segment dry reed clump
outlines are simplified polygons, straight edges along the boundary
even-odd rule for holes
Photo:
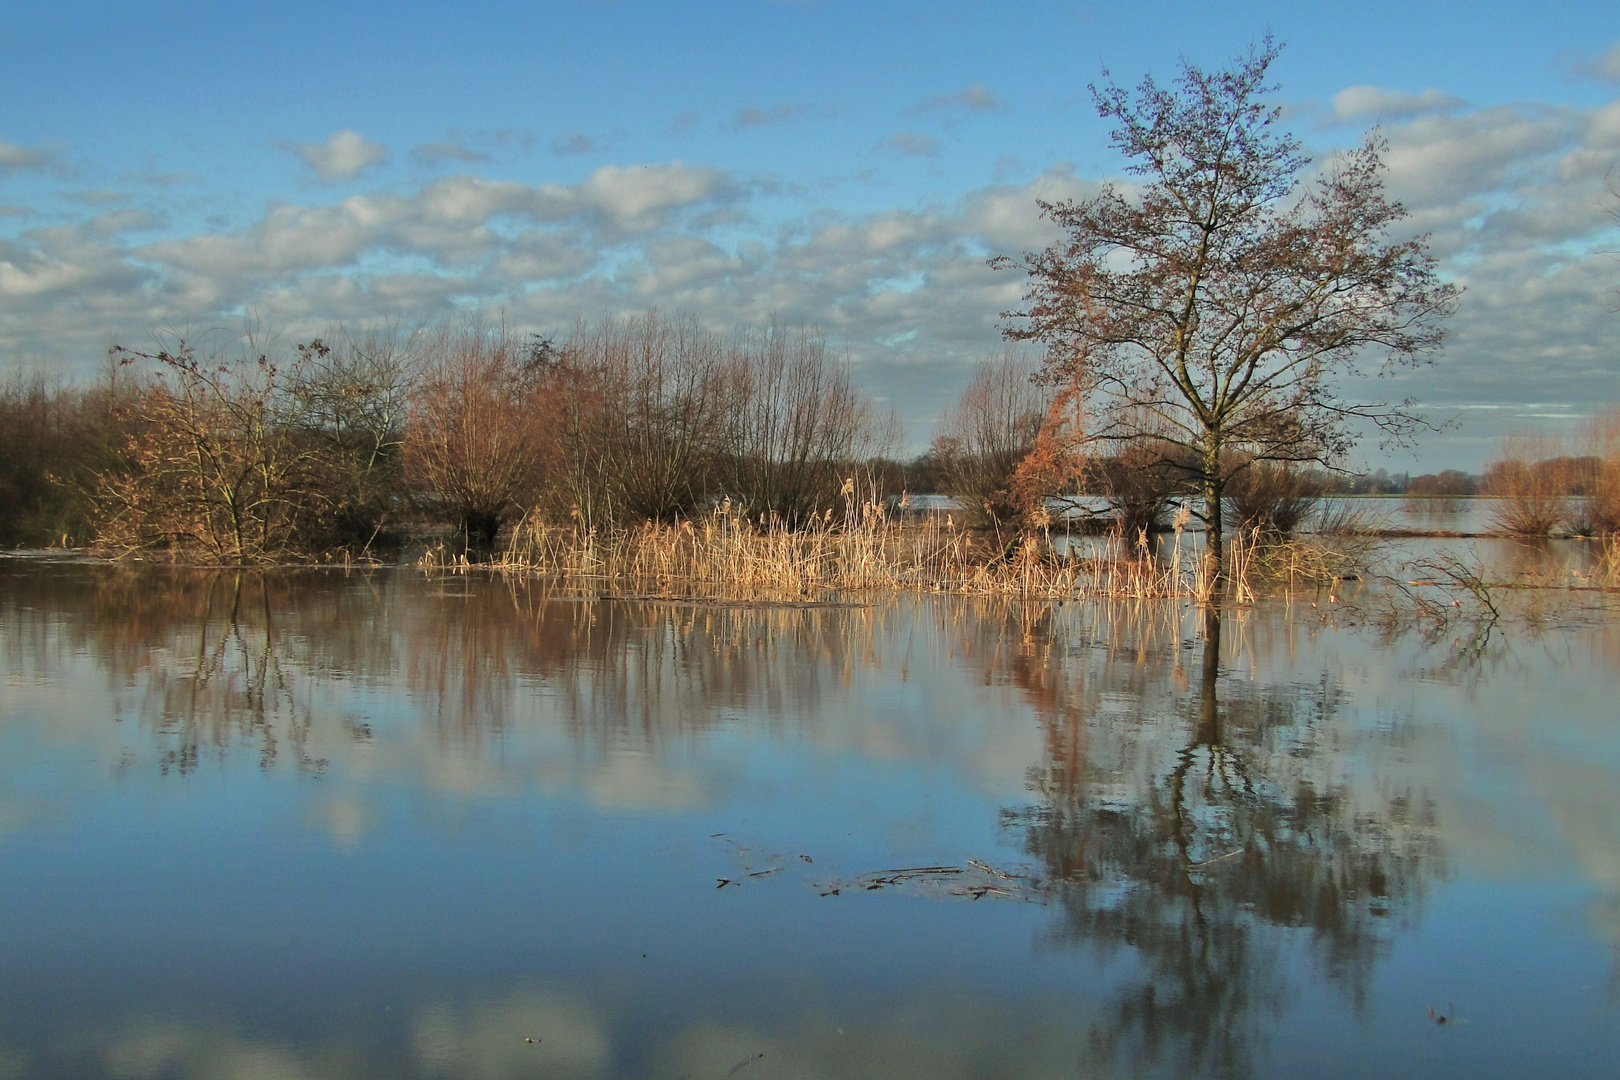
[[[519,524],[495,569],[598,582],[616,591],[646,595],[681,595],[715,599],[804,601],[832,593],[901,589],[958,594],[1040,598],[1135,598],[1208,597],[1190,547],[1183,551],[1179,531],[1172,551],[1155,557],[1143,535],[1132,544],[1112,538],[1088,554],[1056,551],[1048,536],[1036,533],[999,546],[986,534],[963,528],[950,515],[916,524],[901,523],[874,499],[856,499],[852,483],[846,483],[844,513],[827,510],[795,528],[772,515],[753,520],[726,501],[707,515],[670,524],[650,521],[634,527],[606,530],[554,525],[533,514]],[[422,565],[441,565],[442,553],[429,552]]]
[[[1281,538],[1269,535],[1262,529],[1237,533],[1232,543],[1233,565],[1241,564],[1241,580],[1245,588],[1252,590],[1272,586],[1289,587],[1299,585],[1335,587],[1341,582],[1368,579],[1388,546],[1388,541],[1376,535],[1346,532]]]

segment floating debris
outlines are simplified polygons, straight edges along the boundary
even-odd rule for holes
[[[1428,1019],[1437,1026],[1454,1026],[1464,1022],[1456,1016],[1454,1003],[1448,1003],[1446,1011],[1442,1013],[1431,1006],[1427,1011]]]
[[[965,865],[937,865],[894,868],[867,873],[851,879],[826,882],[818,885],[819,896],[837,896],[846,890],[877,891],[889,888],[899,888],[928,895],[965,898],[976,901],[988,896],[1037,902],[1045,898],[1040,879],[1032,875],[1010,873],[976,860],[967,860]]]
[[[736,1075],[742,1069],[765,1056],[764,1052],[760,1052],[749,1056],[740,1061],[729,1070],[727,1074],[728,1077]]]

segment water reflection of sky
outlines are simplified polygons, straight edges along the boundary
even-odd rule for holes
[[[399,573],[232,578],[13,562],[0,584],[0,1076],[612,1076],[1613,1075],[1620,1063],[1620,709],[1620,631],[1610,625],[1499,636],[1482,659],[1458,666],[1440,644],[1327,626],[1304,603],[1239,612],[1224,619],[1218,680],[1204,667],[1205,629],[1191,611],[894,599],[870,605],[764,608],[559,601],[537,587]],[[1012,899],[969,900],[924,887],[847,888],[871,871],[974,860],[1022,877]]]

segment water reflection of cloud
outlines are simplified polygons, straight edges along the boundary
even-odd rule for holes
[[[146,1020],[129,1023],[103,1047],[102,1056],[107,1075],[135,1080],[170,1078],[181,1080],[334,1080],[345,1074],[339,1062],[320,1062],[313,1054],[241,1037],[225,1029],[190,1023]]]
[[[646,1073],[653,1076],[792,1078],[796,1080],[952,1080],[990,1076],[1012,1080],[1035,1077],[1108,1075],[1107,1063],[1096,1060],[1086,1035],[1086,1016],[1039,999],[1004,1001],[944,993],[895,1001],[860,1017],[838,1017],[817,1013],[789,1015],[773,1023],[728,1021],[717,1018],[697,1023],[655,1053],[657,1061]]]
[[[150,779],[161,768],[263,767],[324,775],[299,812],[344,848],[364,845],[401,787],[449,797],[439,805],[538,796],[631,813],[684,812],[716,805],[783,752],[910,773],[1000,800],[1020,799],[1032,764],[1083,762],[1095,798],[1130,805],[1169,767],[1198,636],[1187,612],[1163,605],[1138,611],[903,598],[859,607],[794,610],[667,604],[549,602],[539,588],[469,577],[449,593],[408,574],[379,574],[364,583],[338,578],[130,574],[83,568],[51,579],[10,578],[0,648],[8,673],[1,710],[11,775],[51,773],[51,791],[10,784],[0,795],[0,831],[36,828],[43,815],[73,812],[73,789],[97,789],[112,775]],[[1620,814],[1612,764],[1557,749],[1547,732],[1575,732],[1611,712],[1620,630],[1604,626],[1584,636],[1568,658],[1540,654],[1533,645],[1467,679],[1428,674],[1419,648],[1326,627],[1297,609],[1256,608],[1231,619],[1226,678],[1303,691],[1327,677],[1339,716],[1318,744],[1290,745],[1286,724],[1256,747],[1279,758],[1290,784],[1307,783],[1371,814],[1405,791],[1433,806],[1450,856],[1488,873],[1555,873],[1567,857],[1604,896],[1620,895],[1612,821]]]
[[[353,793],[316,798],[307,803],[304,811],[306,820],[329,836],[335,845],[346,852],[355,850],[364,838],[380,824],[382,815],[379,809],[368,804]]]
[[[623,751],[610,753],[606,760],[591,768],[586,786],[593,804],[604,809],[629,810],[660,810],[669,811],[695,808],[709,801],[706,785],[701,777],[689,772],[660,765],[654,757],[644,752]]]
[[[611,1063],[610,1040],[606,1022],[589,1005],[556,991],[518,993],[506,998],[460,1005],[441,1004],[425,1008],[416,1019],[412,1039],[415,1052],[426,1073],[466,1080],[519,1080],[523,1078],[583,1078],[607,1075]]]

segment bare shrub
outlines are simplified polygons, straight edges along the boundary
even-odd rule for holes
[[[1087,489],[1105,498],[1113,515],[1113,529],[1128,538],[1163,530],[1176,497],[1191,493],[1185,473],[1177,464],[1178,449],[1166,444],[1130,440],[1116,446],[1114,453],[1091,458],[1086,479]]]
[[[328,494],[332,502],[326,546],[362,550],[368,548],[397,508],[402,488],[401,465],[406,425],[415,384],[421,335],[402,335],[390,328],[356,335],[339,330],[328,342],[318,339],[299,347],[303,362],[290,389],[295,408],[292,422],[323,449],[330,464],[333,485]]]
[[[330,505],[331,474],[320,452],[287,421],[294,407],[288,388],[298,380],[303,353],[283,370],[249,340],[241,353],[218,351],[201,360],[193,344],[183,340],[151,353],[115,347],[112,354],[124,364],[148,364],[148,378],[132,392],[127,415],[129,429],[120,464],[99,476],[97,537],[102,545],[123,550],[162,549],[184,557],[229,564],[258,563],[312,554],[312,542]]]
[[[722,487],[725,443],[744,388],[737,357],[723,337],[703,328],[692,315],[667,316],[655,311],[634,318],[609,318],[576,327],[553,369],[553,391],[565,397],[572,418],[564,433],[563,455],[569,464],[575,512],[593,522],[677,519],[705,508]]]
[[[445,517],[455,523],[468,548],[487,550],[492,547],[503,523],[530,504],[543,465],[543,418],[535,407],[535,381],[528,350],[506,330],[472,323],[438,330],[423,343],[424,367],[402,445],[405,468]]]
[[[123,445],[121,397],[130,380],[112,367],[105,378],[89,386],[78,386],[37,374],[16,373],[0,383],[0,546],[80,545],[90,541],[97,474],[111,467]]]
[[[1559,448],[1557,441],[1545,435],[1518,433],[1504,438],[1498,459],[1488,467],[1484,480],[1484,492],[1495,498],[1491,512],[1493,524],[1502,532],[1518,536],[1546,536],[1566,520],[1569,508],[1568,492],[1569,480],[1566,470],[1558,466]]]
[[[853,387],[847,365],[828,355],[824,338],[811,330],[774,325],[742,334],[730,345],[736,372],[735,407],[726,437],[724,489],[753,515],[775,515],[792,525],[834,503],[842,482],[876,430],[871,404]]]
[[[1010,523],[1026,509],[1012,493],[1012,479],[1019,465],[1034,448],[1048,413],[1051,394],[1033,380],[1040,367],[1039,358],[1011,345],[999,354],[980,359],[956,406],[942,417],[931,448],[939,464],[943,491],[958,500],[970,518],[998,525]]]
[[[1307,518],[1323,491],[1321,479],[1313,471],[1285,462],[1254,461],[1235,470],[1228,479],[1225,493],[1228,519],[1241,530],[1271,538],[1285,538],[1292,535]]]
[[[1620,408],[1609,408],[1596,416],[1587,424],[1580,437],[1586,457],[1592,463],[1583,494],[1582,510],[1588,533],[1608,537],[1620,535]]]

